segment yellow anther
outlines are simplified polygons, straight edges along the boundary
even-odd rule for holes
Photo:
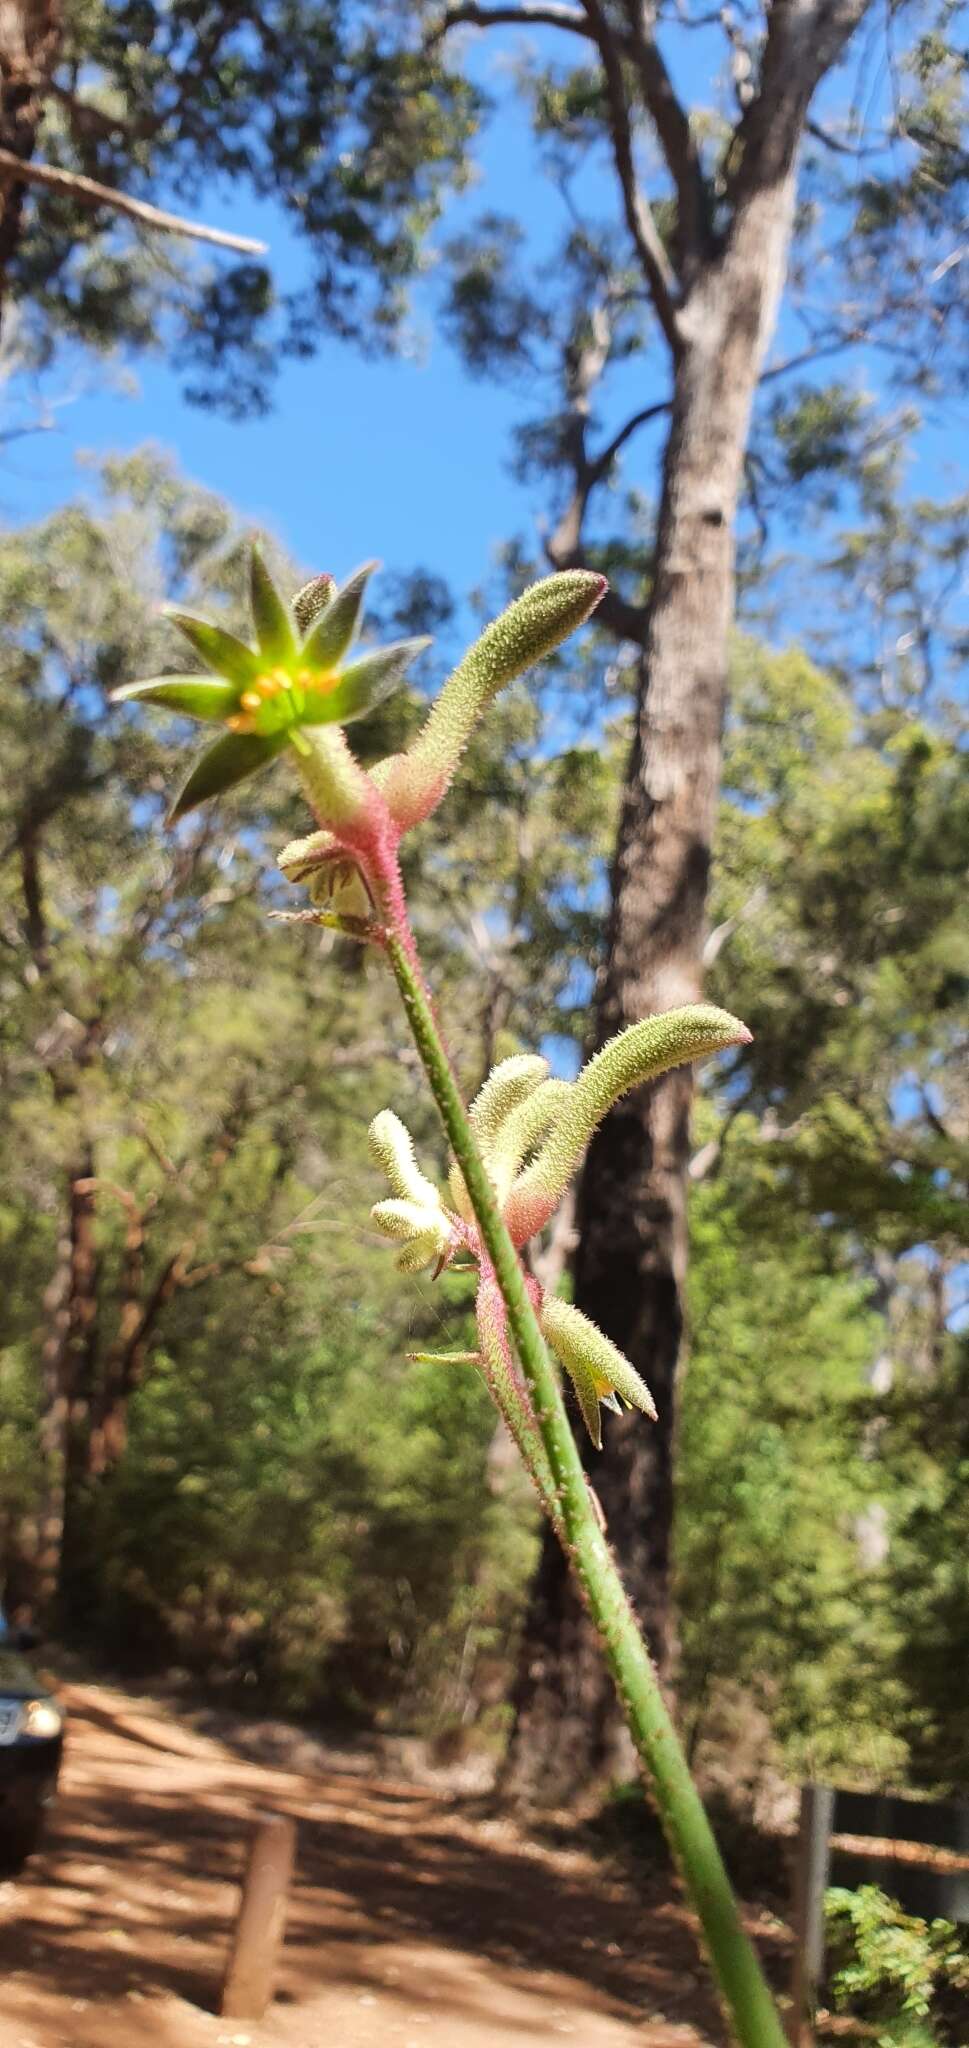
[[[246,711],[254,712],[259,710],[264,699],[258,690],[252,689],[243,692],[240,702]]]
[[[272,699],[289,686],[289,679],[282,670],[278,670],[257,676],[252,687],[252,692],[261,701]],[[245,702],[250,693],[247,692],[241,701]]]
[[[250,713],[241,713],[230,716],[227,723],[230,730],[239,733],[249,733],[255,729],[254,720]]]

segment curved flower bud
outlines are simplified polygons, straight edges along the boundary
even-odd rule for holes
[[[384,1235],[406,1242],[415,1237],[432,1230],[433,1226],[429,1219],[434,1213],[418,1203],[395,1197],[375,1204],[371,1210],[371,1219]]]
[[[404,830],[422,821],[432,812],[448,787],[477,720],[495,695],[507,684],[550,653],[588,618],[607,588],[605,578],[584,570],[571,570],[546,578],[529,588],[489,625],[449,678],[416,739],[406,751],[380,763],[372,773],[397,824]]]
[[[445,1257],[453,1238],[452,1225],[443,1210],[404,1199],[395,1198],[373,1205],[370,1218],[383,1234],[401,1243],[404,1248],[396,1262],[400,1271],[414,1272],[431,1263],[438,1263]]]
[[[539,1055],[512,1055],[494,1067],[472,1103],[469,1114],[471,1124],[483,1153],[486,1158],[504,1120],[513,1109],[541,1084],[548,1073],[548,1062]]]
[[[590,1062],[571,1086],[546,1144],[516,1183],[507,1205],[506,1220],[516,1243],[523,1243],[545,1224],[562,1196],[596,1128],[613,1104],[628,1091],[676,1066],[733,1045],[750,1043],[751,1034],[737,1018],[713,1006],[700,1004],[681,1008],[642,1021],[612,1039]]]
[[[505,1308],[499,1289],[493,1280],[484,1280],[479,1287],[476,1302],[476,1319],[483,1373],[514,1436],[527,1468],[546,1499],[555,1500],[555,1484],[539,1427],[522,1373],[509,1341]]]
[[[500,1063],[491,1071],[471,1106],[469,1116],[486,1164],[490,1163],[491,1151],[502,1123],[512,1109],[540,1085],[548,1071],[548,1062],[538,1055],[514,1055]],[[449,1184],[456,1208],[466,1222],[473,1221],[473,1212],[461,1170],[453,1161],[449,1169]]]
[[[328,672],[341,662],[356,636],[358,629],[368,581],[379,565],[375,559],[363,565],[337,589],[325,607],[316,617],[301,650],[301,658],[312,667]]]
[[[493,1148],[490,1167],[500,1200],[503,1204],[524,1161],[558,1118],[572,1085],[560,1079],[548,1079],[507,1116],[498,1133]]]
[[[597,1449],[601,1447],[600,1403],[617,1407],[616,1395],[654,1420],[658,1419],[655,1404],[645,1383],[629,1362],[596,1325],[572,1304],[553,1296],[544,1296],[540,1313],[540,1322],[544,1334],[572,1380],[587,1429]]]
[[[378,1114],[371,1123],[368,1135],[372,1156],[382,1168],[395,1195],[420,1207],[441,1210],[442,1206],[439,1191],[421,1172],[417,1164],[411,1135],[401,1120],[387,1108]]]
[[[516,1055],[496,1067],[480,1092],[470,1115],[499,1205],[503,1206],[524,1159],[551,1126],[569,1090],[569,1084],[561,1080],[541,1078],[548,1070],[548,1063],[539,1056]],[[449,1184],[458,1211],[467,1223],[475,1220],[461,1171],[453,1161],[449,1170]]]

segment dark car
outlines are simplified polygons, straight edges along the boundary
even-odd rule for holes
[[[54,1796],[62,1756],[65,1716],[57,1701],[19,1647],[16,1635],[7,1634],[6,1640],[0,1639],[0,1868],[5,1873],[18,1869],[39,1843],[45,1810]]]

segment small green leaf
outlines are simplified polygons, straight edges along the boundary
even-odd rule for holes
[[[370,561],[357,570],[339,589],[315,624],[301,651],[302,660],[308,668],[315,668],[327,674],[342,661],[356,634],[362,609],[367,582],[378,565],[375,561]]]
[[[307,692],[303,723],[332,722],[344,725],[364,717],[399,686],[409,666],[430,643],[429,637],[422,637],[391,644],[363,657],[342,671],[337,687],[326,693]]]
[[[289,611],[268,570],[258,548],[253,546],[250,560],[250,595],[253,623],[258,644],[266,666],[289,665],[296,655],[296,643]]]
[[[117,703],[135,701],[156,704],[201,720],[224,720],[237,709],[240,693],[238,686],[210,675],[174,675],[159,677],[123,686],[112,692],[111,701]]]
[[[166,608],[165,614],[176,624],[215,673],[244,688],[263,672],[264,664],[260,656],[236,636],[219,626],[172,608]]]
[[[168,814],[168,823],[173,824],[207,799],[220,795],[269,763],[287,743],[287,733],[270,735],[226,733],[195,764]]]

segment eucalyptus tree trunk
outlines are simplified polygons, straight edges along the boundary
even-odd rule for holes
[[[734,602],[735,518],[754,391],[774,319],[791,229],[794,183],[790,159],[739,213],[727,249],[698,282],[683,315],[684,343],[677,365],[634,735],[623,795],[606,951],[597,993],[598,1042],[651,1013],[696,1000],[701,992],[708,884],[719,788],[729,632]],[[589,1452],[588,1467],[629,1589],[662,1670],[669,1675],[674,1653],[670,1583],[676,1383],[682,1369],[687,1242],[686,1197],[692,1081],[685,1068],[617,1104],[592,1142],[578,1194],[575,1299],[636,1365],[653,1391],[660,1413],[655,1427],[633,1414],[606,1420],[604,1452]],[[518,1796],[558,1805],[585,1784],[632,1769],[631,1753],[593,1635],[558,1545],[546,1539],[532,1593],[505,1784]]]

